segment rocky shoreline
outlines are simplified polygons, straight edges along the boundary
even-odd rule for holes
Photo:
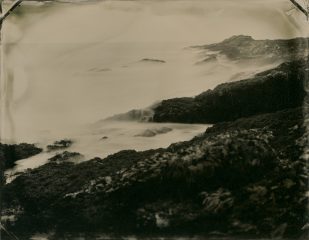
[[[194,98],[186,98],[165,100],[154,108],[153,122],[205,123],[216,123],[202,134],[189,141],[175,143],[166,148],[143,151],[127,150],[118,152],[103,159],[97,158],[77,164],[67,160],[73,157],[83,157],[78,153],[67,152],[57,155],[48,163],[35,169],[29,170],[2,188],[2,215],[6,220],[1,223],[22,239],[28,239],[37,232],[46,233],[53,232],[55,239],[60,239],[68,233],[72,234],[85,233],[131,234],[167,236],[191,235],[251,238],[301,238],[306,239],[309,227],[308,210],[308,155],[307,151],[308,139],[306,124],[307,102],[305,89],[308,58],[282,64],[277,68],[258,74],[254,78],[221,85]],[[14,149],[29,147],[26,151],[29,156],[40,151],[32,145],[19,145]],[[8,145],[1,145],[2,155],[6,159]],[[134,112],[133,117],[140,116],[139,112]],[[11,165],[10,159],[7,164]]]
[[[153,120],[155,122],[199,123],[216,123],[226,121],[230,121],[245,117],[282,110],[284,109],[302,106],[305,95],[304,80],[306,78],[308,59],[303,59],[284,63],[275,68],[258,74],[252,78],[234,82],[222,84],[195,97],[179,98],[164,100],[153,109],[154,113]]]
[[[33,144],[29,144],[25,143],[9,145],[10,144],[4,144],[0,143],[0,159],[2,159],[1,163],[3,163],[2,169],[6,170],[7,169],[12,168],[15,164],[16,161],[23,159],[28,158],[37,154],[42,153],[43,149],[37,147]]]
[[[303,147],[307,144],[303,119],[303,108],[294,108],[273,113],[260,115],[215,125],[207,130],[204,134],[186,142],[172,144],[169,148],[137,152],[133,150],[123,151],[103,159],[96,158],[76,165],[70,162],[53,161],[36,169],[28,171],[3,188],[3,211],[8,215],[12,214],[16,219],[13,225],[8,221],[6,226],[17,234],[32,234],[36,232],[49,232],[52,228],[56,233],[86,231],[131,234],[137,233],[176,234],[213,234],[270,237],[301,237],[306,231],[308,198],[307,194],[308,166],[303,155]]]

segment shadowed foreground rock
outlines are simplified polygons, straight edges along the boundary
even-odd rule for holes
[[[306,195],[308,178],[306,161],[302,158],[303,148],[306,144],[303,125],[303,109],[297,108],[214,125],[203,134],[190,141],[172,144],[169,148],[138,152],[131,150],[119,152],[104,159],[95,159],[76,165],[70,162],[56,163],[51,162],[22,175],[4,187],[4,213],[8,215],[14,213],[16,218],[13,224],[7,221],[6,226],[20,236],[26,237],[27,233],[53,230],[60,236],[62,232],[103,232],[123,234],[174,234],[178,235],[195,234],[211,235],[213,234],[268,237],[298,237],[304,234],[304,227],[308,220],[306,215],[308,199]]]
[[[3,164],[4,162],[4,169],[12,168],[15,164],[15,162],[19,160],[28,158],[42,152],[42,149],[37,147],[33,144],[29,144],[25,143],[9,145],[0,143],[0,159]]]

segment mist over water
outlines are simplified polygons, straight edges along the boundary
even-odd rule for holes
[[[6,94],[7,103],[2,130],[2,138],[9,142],[33,142],[43,145],[62,137],[77,138],[76,151],[84,152],[91,156],[102,156],[123,149],[132,148],[141,150],[166,146],[173,142],[188,139],[205,130],[206,126],[193,126],[184,131],[182,127],[174,126],[173,131],[164,136],[156,136],[158,140],[133,140],[127,137],[134,135],[132,131],[154,127],[154,125],[117,123],[119,131],[129,133],[122,138],[111,133],[114,144],[109,145],[101,152],[96,138],[88,136],[88,125],[106,117],[133,109],[146,107],[160,100],[174,97],[193,96],[224,82],[241,79],[273,66],[269,65],[236,64],[224,58],[219,59],[219,63],[195,64],[204,58],[204,53],[188,47],[222,41],[230,36],[239,34],[250,35],[256,39],[292,38],[303,34],[295,27],[293,18],[304,20],[296,14],[289,16],[284,13],[290,7],[287,1],[246,1],[173,1],[96,1],[82,4],[52,3],[24,3],[15,15],[10,17],[4,26],[5,76],[8,87]],[[143,59],[153,59],[162,61],[143,61]],[[107,125],[102,128],[109,129]]]

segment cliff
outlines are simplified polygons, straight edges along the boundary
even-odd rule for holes
[[[258,114],[267,113],[290,108],[302,106],[305,95],[304,82],[306,78],[308,58],[284,63],[273,69],[257,74],[252,78],[235,82],[221,84],[212,90],[209,90],[195,97],[179,98],[164,100],[158,106],[154,108],[153,122],[159,122],[197,123],[216,123],[225,121],[229,121]]]

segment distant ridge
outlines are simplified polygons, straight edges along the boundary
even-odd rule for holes
[[[258,60],[256,59],[262,58],[272,60],[277,60],[282,62],[287,61],[293,60],[305,57],[308,55],[308,51],[309,39],[307,38],[280,39],[274,40],[254,40],[251,36],[241,35],[237,35],[226,39],[221,42],[212,44],[197,46],[192,46],[195,48],[217,52],[227,57],[232,60],[251,59]]]

